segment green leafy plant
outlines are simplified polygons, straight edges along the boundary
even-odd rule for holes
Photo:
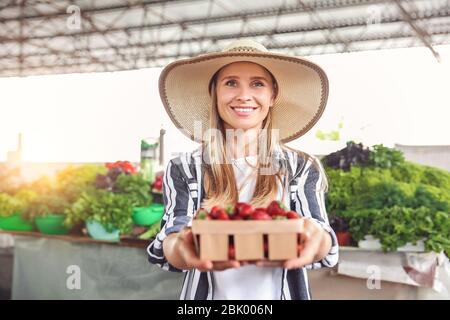
[[[391,169],[385,171],[389,172],[394,180],[401,182],[416,184],[422,183],[424,169],[424,166],[407,161],[405,162],[390,168]]]
[[[354,212],[348,211],[342,215],[350,220],[349,227],[353,237],[356,241],[363,240],[366,235],[371,235],[380,240],[383,250],[388,251],[394,251],[398,248],[410,243],[416,243],[420,240],[424,240],[426,250],[432,250],[437,252],[444,251],[448,255],[450,252],[450,218],[449,213],[431,210],[427,207],[409,208],[395,206],[379,209],[362,209]]]
[[[105,174],[107,170],[104,166],[96,165],[87,165],[75,166],[71,165],[58,172],[55,177],[55,189],[58,194],[69,202],[72,203],[80,196],[82,192],[92,187],[93,189],[97,174]]]
[[[121,234],[129,234],[133,228],[132,213],[133,206],[131,199],[126,195],[113,193],[106,190],[93,190],[89,192],[83,192],[77,201],[74,202],[71,207],[66,210],[66,216],[65,225],[70,227],[81,221],[86,221],[90,219],[94,220],[102,224],[108,231],[112,231],[114,229],[118,229]]]
[[[449,189],[450,191],[450,176],[449,172],[438,168],[435,168],[427,166],[423,166],[423,170],[421,180],[420,182],[423,184],[429,185],[443,190],[447,190],[447,194],[449,194],[450,195]]]
[[[412,207],[417,207],[424,206],[435,211],[439,211],[450,212],[450,194],[449,189],[445,190],[429,185],[419,184],[416,188],[413,198],[411,199]]]
[[[126,195],[129,199],[134,207],[145,207],[149,206],[152,202],[152,196],[150,192],[150,186],[149,182],[144,179],[140,174],[130,175],[122,174],[117,177],[115,188],[115,193]]]
[[[373,152],[370,153],[370,162],[375,166],[381,168],[390,168],[395,166],[404,162],[404,157],[402,152],[398,150],[391,148],[386,147],[381,144],[373,146]]]
[[[17,167],[12,167],[6,164],[0,164],[0,193],[5,193],[12,194],[20,188],[23,183],[22,179],[20,176],[20,169]]]
[[[29,200],[24,207],[23,215],[25,219],[32,220],[39,216],[46,216],[50,214],[64,214],[66,209],[69,207],[69,202],[64,198],[55,193],[44,195],[39,195]]]
[[[421,165],[404,160],[403,156],[400,151],[377,145],[370,153],[370,163],[358,162],[353,163],[349,166],[325,167],[329,181],[329,189],[326,199],[326,206],[331,218],[336,217],[348,223],[352,238],[357,241],[362,240],[367,235],[371,235],[379,239],[384,249],[388,251],[396,249],[409,242],[413,242],[424,239],[426,250],[443,251],[448,253],[450,210],[450,173],[443,170]],[[350,155],[350,160],[354,158],[348,150],[340,155]],[[357,151],[352,155],[357,157]]]
[[[19,212],[21,210],[22,206],[21,202],[17,199],[5,193],[0,193],[0,216],[3,217],[8,217],[14,214]]]

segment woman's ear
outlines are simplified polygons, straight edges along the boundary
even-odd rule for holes
[[[274,104],[276,97],[276,93],[274,93],[271,98],[270,102],[269,107],[273,107],[274,105]]]
[[[272,107],[274,104],[278,94],[278,89],[276,84],[274,84],[272,92],[272,98],[271,96],[270,106]]]

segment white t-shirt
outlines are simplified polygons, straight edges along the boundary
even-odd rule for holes
[[[260,267],[253,265],[247,265],[239,268],[213,272],[214,282],[214,300],[227,300],[231,299],[240,300],[279,300],[281,296],[282,268]],[[250,202],[256,183],[256,174],[251,178],[246,179],[252,172],[252,168],[246,163],[245,158],[233,159],[233,167],[235,174],[238,190],[244,184],[239,195],[239,202]],[[255,166],[257,160],[257,156],[247,156],[247,161]],[[278,194],[278,199],[282,200],[282,192],[281,183],[279,183]],[[287,204],[285,197],[284,203]]]

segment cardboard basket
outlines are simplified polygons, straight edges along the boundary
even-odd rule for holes
[[[221,261],[228,261],[228,249],[231,242],[234,242],[235,256],[235,260],[284,260],[298,257],[298,243],[299,235],[303,230],[303,219],[294,219],[290,220],[269,220],[265,221],[251,220],[222,221],[220,220],[193,220],[192,225],[192,230],[198,254],[202,260]],[[266,259],[264,252],[264,238],[266,238],[268,243],[268,255]]]

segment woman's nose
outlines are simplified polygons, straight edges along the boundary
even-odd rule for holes
[[[240,101],[248,101],[252,99],[252,96],[249,89],[242,86],[237,94],[236,99]]]

